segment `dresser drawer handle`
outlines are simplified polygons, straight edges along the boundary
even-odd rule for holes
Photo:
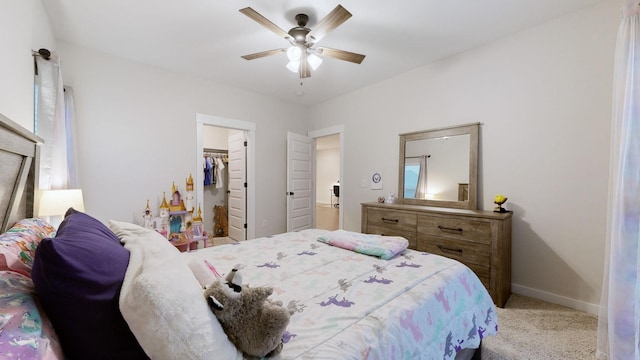
[[[399,220],[397,219],[390,219],[382,217],[382,221],[385,222],[399,223]]]
[[[463,250],[461,249],[456,249],[445,247],[441,245],[437,245],[440,250],[444,252],[456,252],[460,254],[462,254]]]
[[[463,229],[461,228],[456,228],[446,227],[439,225],[438,224],[438,228],[442,231],[458,232],[461,233],[463,232]]]

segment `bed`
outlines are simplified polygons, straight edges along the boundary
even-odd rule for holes
[[[244,282],[254,286],[274,287],[273,300],[279,300],[294,313],[283,337],[283,350],[278,359],[479,359],[481,338],[497,334],[498,322],[495,307],[487,291],[472,271],[457,261],[427,253],[394,248],[396,254],[387,259],[329,244],[330,240],[351,239],[369,235],[343,231],[333,232],[311,229],[182,253],[153,231],[127,222],[114,221],[104,224],[88,214],[71,209],[57,231],[44,221],[33,217],[37,179],[38,144],[42,141],[2,116],[0,130],[0,165],[7,176],[1,176],[3,228],[0,238],[0,357],[47,359],[77,358],[162,359],[237,359],[244,358],[228,340],[202,295],[202,287],[216,278],[212,267],[222,276],[236,266],[242,269]]]

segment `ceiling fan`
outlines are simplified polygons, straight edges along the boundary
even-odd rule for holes
[[[247,60],[251,60],[286,52],[289,59],[287,66],[291,71],[299,73],[300,78],[306,78],[311,76],[311,69],[315,70],[323,60],[318,56],[326,56],[341,60],[359,64],[364,60],[365,55],[355,53],[347,51],[323,47],[314,47],[314,45],[330,32],[350,18],[352,14],[339,4],[312,28],[307,28],[308,14],[297,14],[295,18],[298,26],[292,28],[287,32],[282,29],[250,7],[238,10],[277,35],[286,39],[291,43],[291,47],[270,50],[241,56]]]

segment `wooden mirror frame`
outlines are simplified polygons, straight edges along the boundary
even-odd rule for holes
[[[399,172],[398,195],[398,203],[440,207],[477,210],[478,176],[478,160],[479,128],[480,122],[462,125],[408,133],[400,134],[399,149]],[[460,135],[466,134],[470,134],[469,160],[468,201],[454,201],[405,198],[404,193],[405,145],[407,141],[421,140],[426,139]]]

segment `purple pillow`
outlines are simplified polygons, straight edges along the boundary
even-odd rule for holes
[[[32,271],[32,278],[43,308],[49,317],[58,336],[64,352],[69,359],[143,359],[147,358],[119,311],[119,294],[129,259],[129,252],[121,245],[118,237],[101,222],[84,213],[69,209],[55,237],[42,240],[36,250]]]

